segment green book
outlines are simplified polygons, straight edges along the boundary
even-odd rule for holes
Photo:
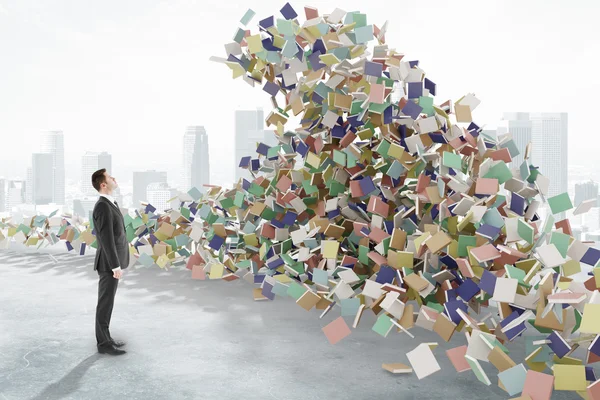
[[[378,317],[378,318],[376,322],[372,328],[372,330],[384,337],[386,337],[394,325],[390,317],[384,314],[383,314]]]
[[[450,152],[443,151],[443,156],[443,162],[442,160],[443,165],[449,168],[458,169],[456,170],[461,170],[462,159],[461,159],[460,155]]]
[[[567,192],[548,198],[548,203],[550,207],[553,214],[560,213],[572,209],[573,205],[569,196]]]
[[[295,281],[291,281],[289,286],[287,290],[287,295],[288,295],[293,298],[297,301],[306,291],[307,289],[303,286],[299,284]]]
[[[563,258],[566,258],[569,245],[570,245],[571,237],[572,236],[559,232],[554,231],[551,235],[550,243],[555,245],[555,246]]]
[[[467,257],[468,255],[467,247],[469,246],[473,247],[476,246],[477,238],[474,236],[459,235],[458,246],[458,256],[461,257]]]
[[[526,241],[530,244],[533,244],[534,238],[534,229],[520,218],[519,219],[518,221],[517,232],[522,239]]]

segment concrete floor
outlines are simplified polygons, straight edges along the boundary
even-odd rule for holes
[[[188,270],[161,271],[158,267],[150,268],[128,269],[118,287],[110,330],[114,338],[128,341],[126,355],[116,357],[98,354],[95,345],[94,324],[98,276],[93,270],[93,255],[55,254],[57,264],[46,254],[3,249],[0,257],[0,400],[40,399],[279,399],[284,400],[303,399],[505,399],[510,397],[498,387],[494,368],[490,365],[483,366],[490,374],[492,385],[488,387],[478,382],[471,371],[457,374],[445,354],[445,349],[465,344],[464,336],[456,334],[450,344],[444,343],[437,335],[419,328],[411,330],[417,336],[415,340],[393,330],[386,339],[371,331],[376,316],[366,312],[358,329],[336,345],[330,345],[320,329],[340,314],[333,311],[321,320],[318,311],[307,312],[288,299],[253,302],[250,284],[238,280],[234,282],[192,280]],[[422,341],[437,342],[441,345],[434,351],[442,370],[420,381],[413,375],[392,375],[380,367],[383,362],[408,363],[405,354]],[[559,392],[552,399],[579,398],[570,393]],[[524,347],[516,345],[511,354],[516,360]]]

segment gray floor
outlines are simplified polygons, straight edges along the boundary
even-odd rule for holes
[[[478,382],[471,371],[457,374],[445,354],[444,349],[464,344],[465,338],[460,334],[447,344],[434,334],[418,328],[413,329],[416,339],[394,331],[384,338],[371,331],[376,316],[366,313],[358,329],[336,345],[330,345],[320,329],[340,314],[330,315],[321,320],[317,311],[307,312],[288,299],[277,298],[272,302],[254,302],[251,293],[251,285],[245,282],[202,281],[192,280],[187,270],[129,269],[119,285],[111,325],[112,337],[128,341],[127,354],[119,357],[98,354],[95,347],[94,318],[97,295],[97,275],[93,270],[91,255],[55,254],[57,265],[48,255],[2,250],[0,258],[0,400],[33,399],[294,399],[505,399],[510,397],[498,387],[493,367],[486,365],[492,384],[488,387]],[[404,353],[413,349],[421,341],[435,341],[441,344],[434,352],[443,370],[420,381],[413,375],[393,375],[381,369],[382,362],[408,362]],[[559,392],[552,399],[579,398],[569,393]],[[510,354],[517,359],[520,348]]]

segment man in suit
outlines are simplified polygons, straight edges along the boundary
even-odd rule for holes
[[[119,209],[118,205],[112,196],[113,190],[118,186],[116,180],[103,168],[93,173],[91,178],[93,187],[99,192],[100,196],[94,207],[92,215],[97,244],[97,249],[94,264],[94,269],[99,274],[98,297],[96,312],[95,330],[98,352],[113,355],[126,354],[125,350],[119,349],[126,343],[112,339],[110,334],[109,327],[116,292],[119,280],[122,276],[123,270],[127,268],[130,260],[129,245],[126,236],[123,216]]]

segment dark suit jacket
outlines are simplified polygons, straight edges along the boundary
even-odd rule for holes
[[[97,249],[94,264],[94,270],[101,272],[112,272],[112,269],[120,266],[123,270],[127,268],[130,260],[129,245],[126,236],[124,221],[122,214],[116,205],[103,196],[100,196],[94,207],[92,214],[97,243]]]

